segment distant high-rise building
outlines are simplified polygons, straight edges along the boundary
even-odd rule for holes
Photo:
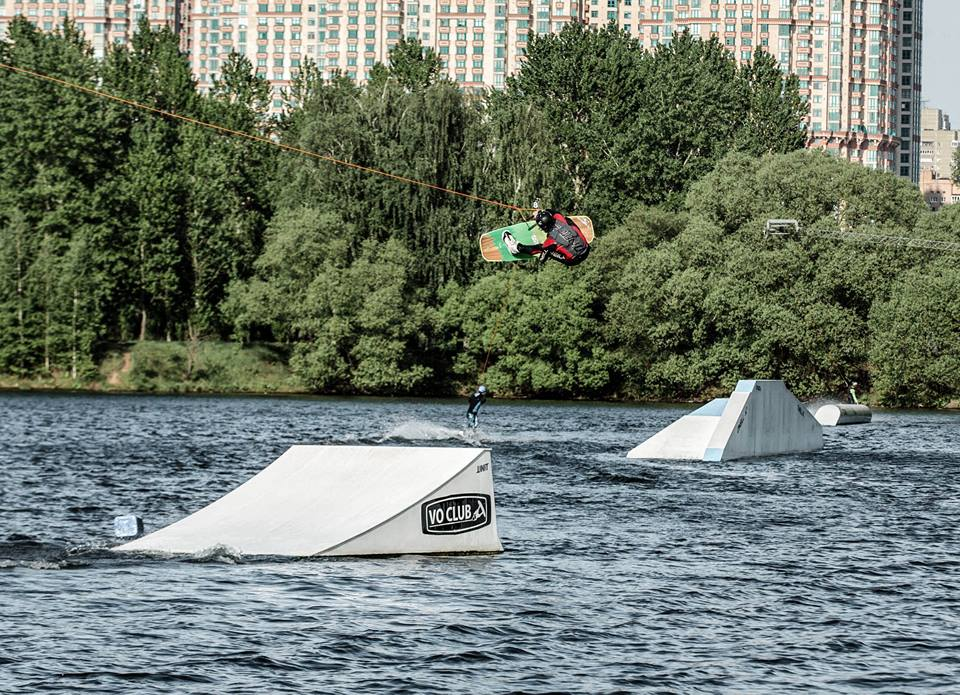
[[[614,21],[651,48],[686,29],[696,36],[717,36],[742,63],[748,61],[759,46],[777,58],[784,71],[797,74],[801,92],[810,104],[808,147],[824,149],[842,158],[919,181],[919,139],[921,22],[922,0],[750,0],[719,2],[708,0],[607,0],[607,8],[598,8],[598,0],[591,0],[585,18],[593,24]]]
[[[938,109],[926,108],[922,110],[921,123],[920,174],[920,187],[926,201],[935,210],[943,206],[960,202],[960,187],[952,181],[954,162],[954,154],[960,146],[960,130],[952,130],[949,116]]]
[[[22,15],[43,31],[51,31],[62,26],[63,21],[68,18],[76,23],[92,46],[96,56],[102,59],[109,45],[121,45],[129,42],[141,18],[147,18],[152,26],[168,25],[179,34],[182,24],[182,13],[187,4],[187,0],[67,0],[32,2],[17,0],[0,0],[0,38],[5,38],[8,24],[16,15]]]
[[[539,7],[528,1],[453,0],[392,2],[381,0],[362,2],[327,1],[250,3],[232,0],[195,0],[190,17],[190,59],[202,88],[210,85],[222,56],[231,50],[245,54],[274,87],[274,108],[281,107],[280,90],[289,85],[306,59],[313,59],[326,77],[339,73],[359,82],[365,81],[376,62],[387,63],[389,51],[402,37],[419,40],[440,55],[446,74],[468,92],[503,87],[507,76],[518,69],[524,55],[529,31],[559,31],[567,23],[582,19],[584,2],[560,0],[540,1]]]
[[[953,172],[954,158],[954,153],[960,146],[960,130],[952,130],[949,116],[938,109],[926,108],[922,110],[921,123],[921,134],[920,167],[921,172],[931,172],[933,178],[951,178]]]
[[[152,21],[164,21],[183,32],[182,42],[202,90],[210,87],[220,71],[222,59],[232,51],[248,56],[257,72],[270,80],[274,90],[273,109],[282,107],[280,91],[290,83],[308,57],[327,75],[339,73],[363,83],[376,62],[386,62],[390,48],[402,37],[415,38],[441,55],[446,73],[466,91],[503,87],[507,77],[518,69],[524,59],[529,34],[556,33],[573,20],[601,27],[613,22],[650,49],[685,30],[698,37],[716,36],[741,61],[748,61],[759,46],[777,58],[785,72],[798,74],[801,93],[810,103],[808,147],[823,149],[842,158],[918,181],[920,157],[920,76],[922,0],[592,0],[461,0],[355,1],[329,0],[250,2],[239,0],[123,0],[108,5],[104,2],[28,3],[0,0],[0,33],[12,14],[23,14],[47,30],[63,16],[75,17],[101,53],[105,44],[127,41],[139,15],[148,13]]]

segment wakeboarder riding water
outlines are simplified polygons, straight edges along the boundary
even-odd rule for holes
[[[478,417],[479,411],[486,399],[487,395],[487,390],[485,385],[480,385],[474,393],[470,396],[467,413],[467,417],[468,427],[474,429],[478,428]]]

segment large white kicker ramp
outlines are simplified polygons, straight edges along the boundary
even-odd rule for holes
[[[242,485],[206,507],[162,529],[112,550],[193,554],[222,545],[244,555],[298,556],[329,556],[422,553],[487,553],[503,551],[497,530],[490,450],[477,448],[437,448],[302,445],[291,447],[276,461]]]
[[[714,461],[817,450],[823,447],[822,427],[780,380],[740,380],[729,398],[716,399],[671,424],[630,451],[628,458],[670,459]]]

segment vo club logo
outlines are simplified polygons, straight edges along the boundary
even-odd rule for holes
[[[484,527],[491,523],[490,510],[491,499],[489,495],[476,493],[465,493],[431,500],[423,503],[421,508],[422,530],[423,534],[442,535],[464,533]]]

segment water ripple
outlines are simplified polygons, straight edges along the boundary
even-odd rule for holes
[[[0,633],[0,691],[122,693],[184,692],[473,693],[960,692],[960,448],[956,413],[878,412],[868,426],[828,429],[821,453],[718,463],[627,461],[624,453],[689,409],[491,401],[479,431],[463,434],[463,402],[306,398],[239,398],[0,394],[0,461],[6,477],[0,492],[0,580],[5,600]],[[493,451],[500,530],[507,552],[497,557],[409,557],[354,559],[241,558],[229,548],[213,548],[188,558],[127,557],[110,554],[113,515],[138,513],[155,529],[217,499],[298,442],[490,447]],[[563,421],[562,442],[551,424]]]

